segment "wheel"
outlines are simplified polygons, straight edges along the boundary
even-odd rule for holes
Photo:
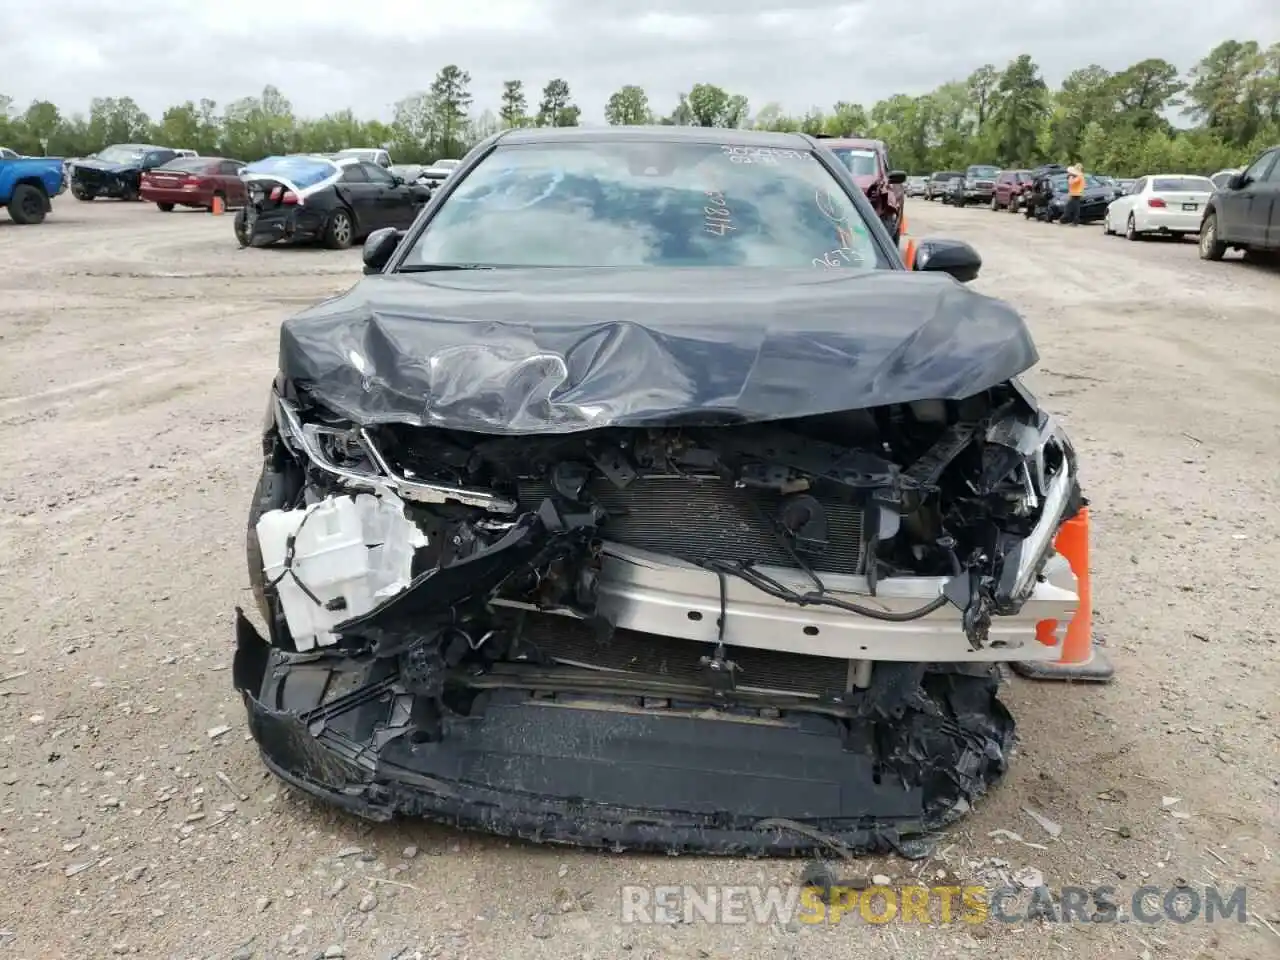
[[[882,222],[895,244],[899,243],[901,235],[900,222],[900,218],[891,214],[884,218]]]
[[[246,221],[246,213],[243,208],[237,212],[234,221],[234,233],[239,244],[242,248],[250,246],[250,239],[247,232]]]
[[[330,249],[345,249],[351,246],[354,238],[354,225],[350,213],[344,208],[339,208],[333,212],[324,232],[323,243]]]
[[[1019,212],[1020,203],[1017,197],[1011,197],[1007,209],[1010,214],[1015,214]]]
[[[1219,240],[1216,225],[1216,212],[1209,211],[1202,222],[1199,238],[1199,255],[1202,260],[1220,261],[1226,252],[1227,246]]]
[[[71,193],[77,200],[85,202],[91,202],[95,199],[94,195],[87,194],[79,185],[72,184]]]
[[[1111,226],[1109,210],[1104,214],[1103,225],[1103,230],[1104,236],[1110,236],[1114,235],[1114,231]]]
[[[1130,214],[1127,220],[1125,234],[1127,240],[1134,241],[1141,239],[1141,235],[1137,230],[1134,215]]]
[[[14,223],[22,225],[40,224],[46,217],[46,198],[44,193],[38,188],[29,184],[19,184],[13,190],[8,207],[9,216]]]
[[[998,201],[994,193],[990,202],[990,208],[992,212],[998,212],[1000,208]]]
[[[156,205],[160,211],[168,213],[173,211],[175,208],[175,204],[168,202],[157,202]]]

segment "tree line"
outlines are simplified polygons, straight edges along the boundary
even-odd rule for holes
[[[1124,177],[1160,170],[1207,173],[1244,163],[1261,149],[1280,141],[1280,42],[1263,49],[1255,40],[1221,42],[1185,73],[1163,58],[1148,58],[1115,73],[1093,63],[1071,72],[1057,90],[1051,90],[1030,55],[1018,56],[1001,69],[989,63],[920,97],[899,93],[867,107],[851,99],[796,115],[771,102],[753,112],[747,98],[710,83],[694,84],[666,114],[655,111],[642,85],[625,85],[608,99],[603,118],[610,124],[695,125],[874,137],[886,141],[893,165],[916,174],[986,162],[1013,168],[1045,161],[1081,161],[1088,169]],[[396,161],[425,163],[440,157],[460,157],[476,142],[505,127],[579,125],[582,116],[565,78],[549,80],[534,103],[522,80],[504,81],[497,110],[472,111],[471,75],[456,65],[446,65],[427,88],[396,102],[391,122],[361,119],[348,109],[313,118],[298,117],[286,96],[273,86],[220,108],[213,100],[187,101],[167,108],[157,120],[149,117],[131,97],[94,97],[86,114],[66,114],[53,102],[37,100],[20,112],[9,97],[0,95],[0,144],[31,155],[84,156],[113,143],[150,142],[245,160],[286,152],[326,152],[349,146],[386,146]],[[1189,115],[1195,126],[1175,127],[1167,116],[1178,109]]]

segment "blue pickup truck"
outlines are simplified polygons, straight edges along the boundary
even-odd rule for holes
[[[17,224],[40,224],[51,209],[51,200],[65,189],[62,158],[22,157],[15,159],[0,159],[0,206],[7,207],[10,219]]]

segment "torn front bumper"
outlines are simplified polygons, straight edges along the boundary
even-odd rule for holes
[[[305,207],[285,206],[261,212],[248,208],[246,214],[246,232],[252,245],[266,245],[279,241],[312,241],[322,238],[326,222],[326,216],[319,211]]]
[[[802,709],[716,704],[712,695],[656,698],[578,689],[556,669],[554,684],[540,684],[534,670],[526,682],[465,691],[466,710],[447,714],[436,738],[425,739],[414,719],[424,704],[402,684],[395,662],[331,650],[297,655],[274,649],[238,611],[234,680],[246,703],[249,725],[267,765],[286,782],[347,810],[375,821],[406,815],[533,841],[671,852],[788,855],[825,851],[923,853],[914,839],[955,819],[1004,772],[1014,723],[995,696],[996,676],[981,666],[938,668],[899,664],[881,668],[894,705],[856,719]]]

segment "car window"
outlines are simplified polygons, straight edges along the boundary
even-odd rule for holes
[[[1277,151],[1269,151],[1261,156],[1248,167],[1245,172],[1245,176],[1251,180],[1260,180],[1264,179],[1270,168],[1277,154]]]
[[[365,183],[369,182],[369,177],[365,169],[363,164],[356,163],[348,165],[344,168],[341,180],[346,183]]]
[[[1214,185],[1207,177],[1186,177],[1154,178],[1152,186],[1153,190],[1159,192],[1194,192],[1213,191]]]
[[[1280,182],[1280,152],[1276,151],[1272,151],[1273,164],[1265,175],[1258,179],[1270,183],[1275,183]]]
[[[157,170],[194,173],[206,173],[210,161],[200,158],[177,157],[161,165]]]
[[[360,164],[369,180],[372,182],[384,185],[393,185],[395,181],[393,175],[386,170],[376,164],[366,162]]]
[[[222,175],[231,176],[237,176],[244,165],[237,161],[223,161],[219,166],[219,171]]]
[[[799,267],[890,267],[851,196],[814,154],[805,149],[655,141],[610,141],[602,142],[499,145],[464,177],[414,241],[403,268],[434,264],[469,263],[511,266]]]
[[[1147,182],[1147,178],[1144,177],[1137,180],[1132,184],[1128,192],[1131,195],[1136,195],[1144,192]]]
[[[875,150],[868,148],[835,147],[831,150],[854,176],[877,176],[880,169],[878,159]]]

